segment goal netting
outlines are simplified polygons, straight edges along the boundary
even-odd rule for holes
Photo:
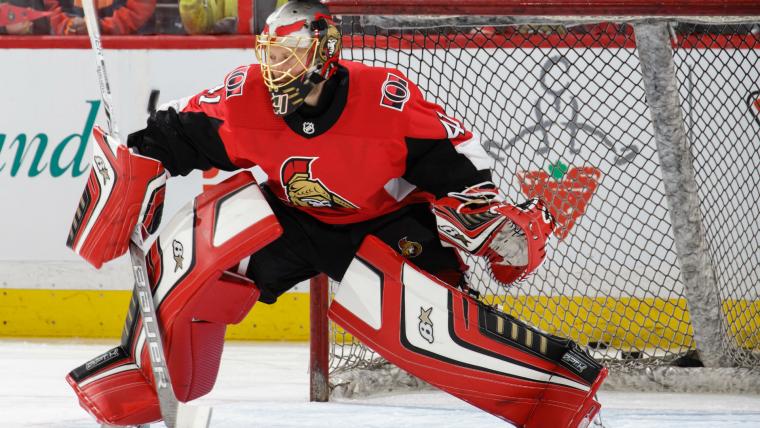
[[[344,35],[343,58],[372,65],[398,68],[418,84],[425,95],[482,137],[481,142],[494,159],[494,178],[504,195],[516,202],[538,195],[549,203],[561,226],[549,247],[545,264],[526,282],[505,289],[488,277],[482,261],[468,257],[471,285],[486,302],[551,334],[572,338],[611,369],[615,372],[644,372],[652,379],[655,368],[681,366],[731,367],[757,372],[760,355],[760,27],[760,18],[716,16],[669,17],[621,16],[616,17],[560,16],[508,16],[510,11],[499,14],[497,2],[473,2],[493,9],[459,8],[456,16],[437,16],[442,11],[394,9],[400,2],[371,2],[387,6],[368,12],[344,10],[342,17]],[[330,324],[330,367],[333,390],[345,394],[388,388],[388,382],[416,389],[421,384],[397,369],[335,325]],[[742,15],[753,12],[749,6],[720,13]],[[332,1],[327,6],[347,9],[350,2]]]

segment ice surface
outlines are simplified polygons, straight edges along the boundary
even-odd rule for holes
[[[338,400],[330,403],[308,403],[308,348],[305,344],[249,343],[232,342],[227,345],[218,381],[214,392],[196,402],[215,406],[211,426],[228,428],[243,427],[439,427],[486,428],[509,426],[500,420],[441,392],[434,391]],[[68,371],[115,345],[112,341],[79,343],[71,341],[34,341],[2,340],[0,344],[0,427],[58,427],[98,427],[87,413],[79,407],[64,377]],[[603,412],[605,425],[610,428],[657,427],[667,428],[760,427],[760,396],[693,394],[666,394],[603,392],[600,397],[604,406]]]

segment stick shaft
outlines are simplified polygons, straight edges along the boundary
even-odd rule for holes
[[[137,298],[142,322],[142,334],[145,334],[153,373],[154,383],[158,397],[162,416],[166,425],[170,428],[175,428],[177,418],[178,402],[173,390],[164,352],[158,320],[156,307],[148,280],[142,238],[139,221],[133,232],[129,247],[135,282],[133,292],[133,298]],[[108,121],[109,134],[120,142],[112,100],[112,96],[101,43],[98,22],[93,0],[83,0],[83,7],[91,45],[96,57],[98,79],[105,113]]]
[[[105,60],[103,53],[97,15],[94,5],[94,0],[84,0],[82,5],[84,10],[85,20],[92,48],[96,58],[98,80],[109,132],[111,136],[120,141],[119,131],[117,125],[114,111],[110,86],[106,70]]]

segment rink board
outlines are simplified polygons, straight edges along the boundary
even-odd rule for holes
[[[55,337],[78,338],[119,338],[123,328],[132,291],[122,290],[85,290],[1,289],[0,294],[0,337]],[[288,293],[280,297],[277,305],[256,304],[242,323],[228,327],[226,338],[236,340],[270,340],[305,341],[309,339],[309,293]]]
[[[579,340],[602,342],[616,349],[688,349],[693,347],[688,311],[684,299],[577,297],[511,296],[507,298],[503,310],[548,332]],[[120,337],[131,294],[128,290],[95,290],[1,289],[0,294],[0,337],[47,337],[114,338]],[[228,327],[226,338],[236,340],[275,340],[304,341],[309,339],[309,294],[300,292],[285,293],[274,305],[257,304],[241,324]],[[731,326],[760,326],[760,302],[726,301],[722,304]],[[760,330],[756,328],[743,328],[733,327],[733,334],[742,347],[760,347]]]

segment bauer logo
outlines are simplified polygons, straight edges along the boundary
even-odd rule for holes
[[[84,119],[84,123],[80,131],[76,131],[65,137],[60,141],[55,141],[46,133],[40,132],[33,136],[23,133],[15,135],[4,133],[0,130],[0,176],[7,174],[11,177],[33,177],[43,176],[48,174],[53,177],[60,177],[67,173],[72,177],[77,177],[87,173],[89,165],[89,156],[86,157],[88,143],[102,102],[92,100],[87,102],[90,110]]]
[[[434,337],[433,324],[430,318],[433,308],[424,309],[420,306],[420,314],[418,318],[420,322],[419,321],[418,327],[421,337],[431,344],[434,342]]]
[[[410,93],[408,87],[408,82],[400,77],[388,72],[387,78],[382,86],[382,93],[381,106],[399,111],[403,111],[405,104],[410,99]]]

